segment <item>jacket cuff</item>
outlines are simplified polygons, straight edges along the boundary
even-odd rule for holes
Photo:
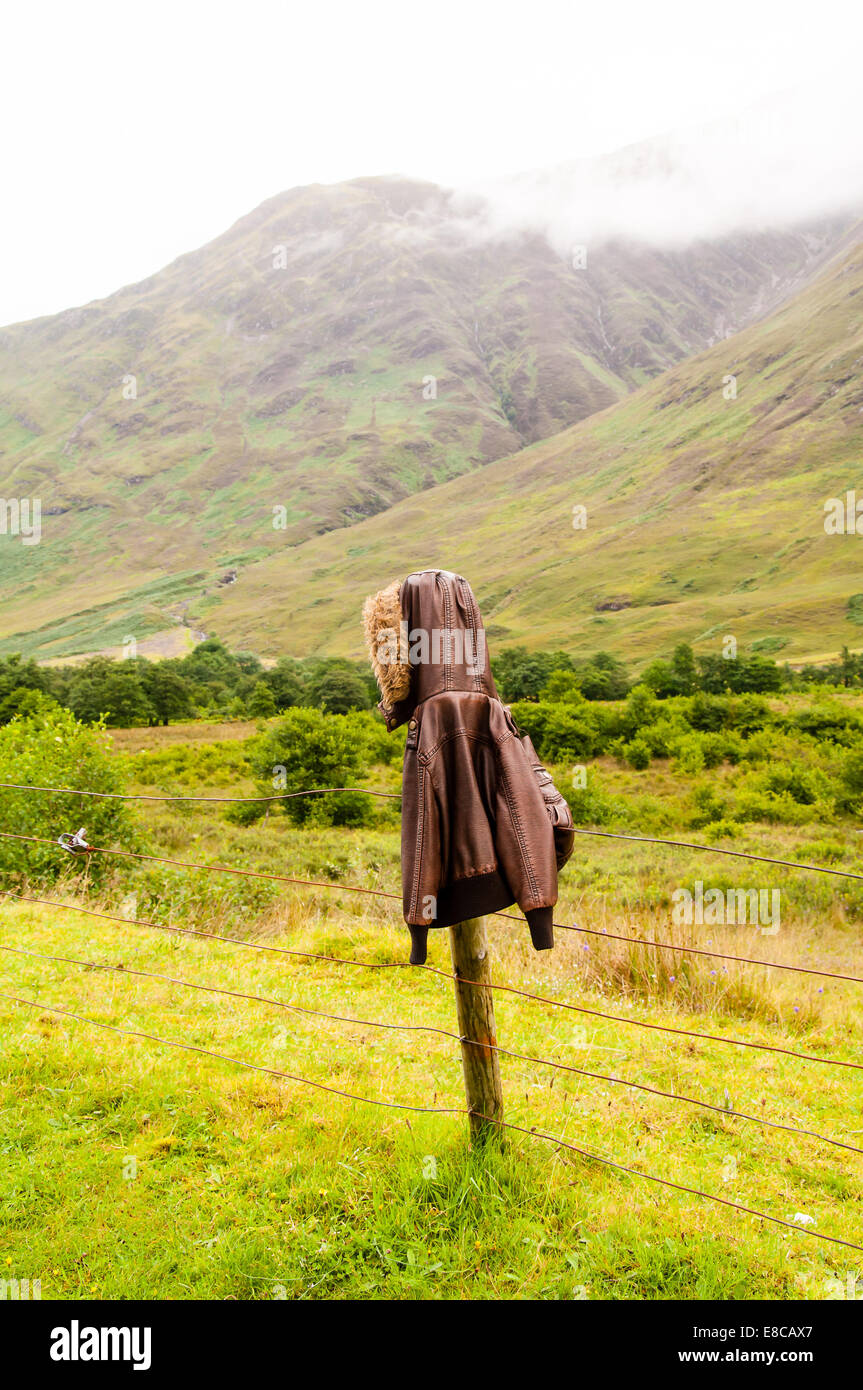
[[[538,951],[550,949],[554,947],[553,924],[553,907],[549,906],[528,911],[524,914],[528,923],[534,949]]]
[[[428,927],[421,925],[408,925],[411,937],[411,951],[409,959],[409,963],[413,965],[421,965],[425,963],[427,958],[427,947]]]

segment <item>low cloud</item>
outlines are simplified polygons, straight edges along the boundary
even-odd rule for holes
[[[605,156],[454,188],[450,207],[461,233],[478,238],[506,238],[519,233],[542,233],[561,255],[568,255],[573,245],[622,238],[672,247],[745,229],[779,228],[840,213],[863,212],[863,101],[858,91],[815,87],[763,101],[740,116],[687,131],[676,131]]]

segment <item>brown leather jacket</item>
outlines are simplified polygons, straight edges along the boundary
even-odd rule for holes
[[[363,613],[371,660],[383,696],[380,706],[389,730],[408,722],[403,774],[402,847],[403,910],[412,937],[411,964],[425,962],[428,927],[443,927],[517,903],[526,916],[536,950],[553,947],[552,909],[557,899],[557,872],[571,852],[574,837],[569,809],[526,739],[521,739],[508,709],[501,704],[489,666],[482,620],[472,591],[465,578],[440,569],[411,574],[366,601]]]

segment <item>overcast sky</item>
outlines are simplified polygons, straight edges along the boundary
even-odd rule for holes
[[[0,324],[41,315],[106,295],[217,235],[268,196],[298,184],[397,171],[456,185],[601,154],[659,134],[739,112],[770,95],[820,78],[838,99],[858,90],[862,23],[846,0],[720,0],[638,0],[589,6],[545,0],[430,0],[357,0],[353,3],[185,2],[24,4],[2,19],[3,255],[0,264]],[[817,158],[794,175],[803,200],[819,178]],[[807,115],[803,98],[803,129],[814,130],[825,111]],[[782,158],[793,166],[795,134]],[[858,127],[845,135],[862,147]],[[813,152],[826,142],[811,135]]]

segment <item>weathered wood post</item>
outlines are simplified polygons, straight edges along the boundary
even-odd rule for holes
[[[474,1143],[483,1144],[493,1135],[498,1143],[503,1141],[503,1098],[498,1056],[493,995],[491,985],[491,966],[484,917],[464,921],[448,928],[454,975],[454,982],[471,1137]]]

